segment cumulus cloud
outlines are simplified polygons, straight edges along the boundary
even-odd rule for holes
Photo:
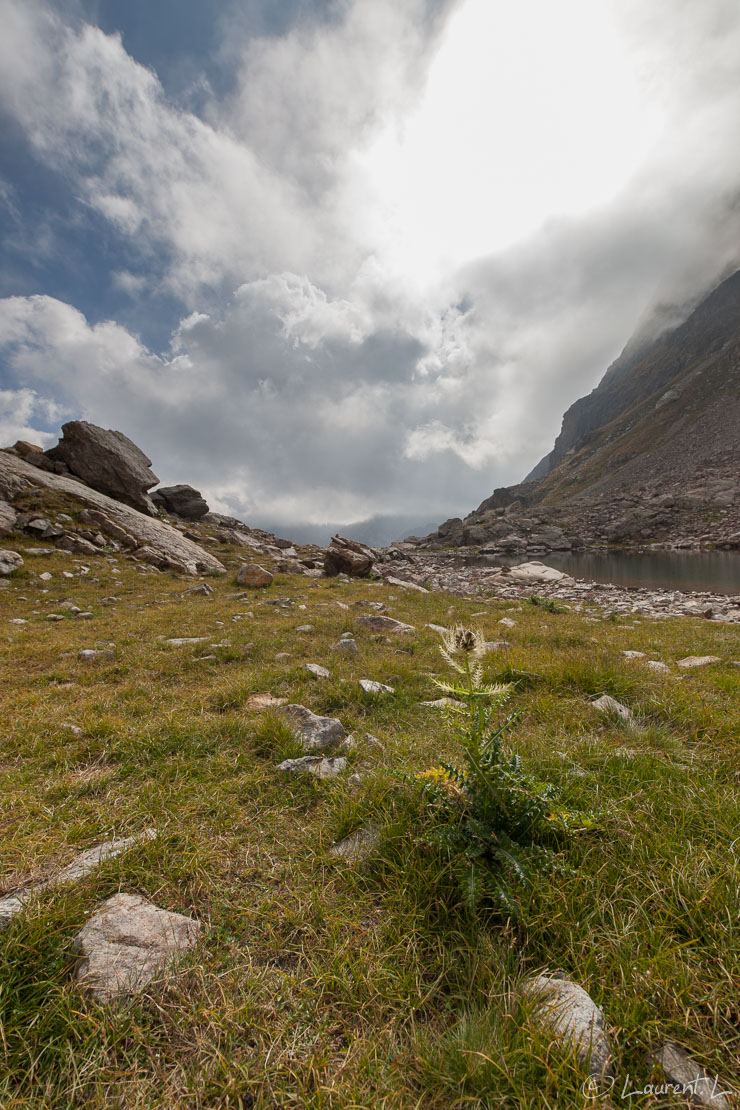
[[[157,76],[128,55],[121,40],[40,0],[1,0],[0,97],[40,164],[55,170],[128,247],[109,274],[110,286],[134,300],[163,287],[180,300],[167,345],[154,349],[137,336],[135,322],[92,318],[45,292],[0,301],[0,349],[5,363],[7,427],[44,437],[60,411],[124,430],[150,454],[163,481],[193,481],[218,506],[256,520],[351,520],[386,511],[440,517],[472,508],[495,486],[518,480],[551,446],[564,408],[593,385],[636,328],[656,327],[656,305],[681,311],[738,261],[740,148],[734,140],[740,100],[733,61],[740,50],[740,14],[732,0],[666,0],[646,7],[635,0],[566,0],[553,23],[544,0],[526,0],[506,24],[506,7],[496,8],[501,41],[490,45],[517,93],[499,104],[487,40],[459,55],[494,9],[479,0],[349,0],[305,14],[280,35],[249,37],[236,19],[226,23],[235,82],[227,97],[205,96],[200,115],[169,100]],[[614,180],[542,214],[542,180],[525,182],[517,209],[517,158],[545,139],[536,106],[559,93],[549,37],[558,33],[563,50],[579,19],[589,36],[571,62],[594,89],[570,83],[563,106],[585,104],[567,135],[571,170],[603,156],[610,134],[626,158],[609,161]],[[530,56],[554,67],[531,82],[515,51],[526,44]],[[554,141],[531,165],[530,172],[558,158]],[[633,106],[625,125],[612,80]],[[594,104],[609,117],[596,143]],[[516,107],[532,84],[541,100]],[[643,111],[651,126],[629,139]],[[548,107],[548,126],[559,126],[557,103]],[[507,40],[526,24],[529,41]],[[483,183],[468,180],[485,163]]]

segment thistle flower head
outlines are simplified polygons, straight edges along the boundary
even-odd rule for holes
[[[466,657],[478,660],[486,654],[486,641],[481,631],[458,624],[454,627],[446,630],[442,635],[441,653],[447,662],[456,670],[462,672],[463,669],[454,657]]]

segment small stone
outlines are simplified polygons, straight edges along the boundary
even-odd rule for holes
[[[380,839],[378,830],[373,825],[358,829],[330,847],[329,854],[336,858],[343,859],[348,862],[360,862],[368,857],[378,845]]]
[[[645,666],[646,666],[656,671],[663,672],[668,672],[669,668],[666,664],[660,661],[654,660],[646,660]]]
[[[264,693],[259,693],[251,695],[247,700],[245,705],[248,710],[255,711],[262,711],[273,708],[278,708],[288,703],[286,698],[273,697],[269,692]]]
[[[594,1079],[605,1079],[613,1075],[613,1055],[602,1012],[585,990],[566,977],[540,975],[524,984],[524,993],[538,1002],[536,1017],[564,1046],[575,1044],[578,1060]]]
[[[353,623],[359,627],[366,628],[374,632],[382,632],[394,634],[404,634],[415,631],[415,627],[396,620],[385,615],[373,614],[358,616]]]
[[[359,650],[355,641],[354,638],[342,638],[331,648],[332,652],[341,652],[348,655],[359,655]]]
[[[239,568],[235,579],[236,584],[253,588],[267,587],[273,582],[273,575],[264,568],[257,564],[247,564]]]
[[[721,661],[720,657],[710,656],[688,656],[678,661],[677,666],[686,669],[697,668]]]
[[[359,684],[363,691],[368,694],[384,695],[395,694],[394,688],[376,681],[365,679],[360,679]]]
[[[79,611],[75,614],[78,619],[89,619],[93,618],[93,613],[90,611]]]
[[[322,780],[335,777],[347,768],[347,759],[342,757],[329,758],[309,755],[295,759],[288,759],[278,765],[278,770],[297,774],[308,773]]]
[[[608,715],[616,716],[629,725],[634,725],[635,721],[634,715],[630,709],[610,696],[605,694],[591,703],[595,709],[596,708],[601,712]]]
[[[184,592],[183,596],[212,596],[214,592],[213,588],[206,582],[201,582],[201,583]]]
[[[174,647],[180,647],[205,642],[210,638],[208,637],[176,637],[165,639],[167,644]]]
[[[31,884],[15,894],[6,897],[0,900],[0,932],[9,925],[12,919],[36,892],[84,878],[106,860],[115,858],[138,844],[156,838],[156,829],[146,829],[143,833],[132,837],[108,841],[82,852],[67,866],[48,879]],[[72,729],[76,726],[66,726]],[[80,735],[83,730],[77,730]]]
[[[366,732],[364,735],[364,742],[370,747],[382,753],[385,751],[385,747],[379,739],[370,733]]]
[[[388,576],[384,581],[390,585],[410,589],[417,592],[426,594],[430,593],[428,589],[416,583],[406,580],[400,579],[394,576]]]
[[[197,920],[161,909],[139,895],[120,893],[108,899],[74,939],[74,949],[80,959],[74,975],[85,991],[101,1002],[109,1002],[138,991],[166,968],[179,953],[194,946],[202,926]]]
[[[289,661],[291,657],[290,653],[284,652],[280,652],[275,655],[275,661],[280,662],[284,662]]]
[[[100,662],[109,661],[115,659],[115,652],[110,649],[83,649],[78,654],[78,658],[84,662]]]
[[[321,679],[327,679],[331,676],[329,670],[324,667],[317,664],[309,663],[304,665],[304,668],[315,677]]]
[[[446,634],[448,630],[445,626],[437,625],[439,624],[430,623],[425,626],[429,629],[441,634]]]
[[[305,624],[307,625],[302,625],[297,627],[294,631],[301,633],[309,633],[313,631],[316,627],[310,624]]]
[[[338,719],[316,715],[304,706],[297,704],[290,704],[280,710],[281,715],[288,721],[297,737],[302,742],[303,750],[307,753],[332,751],[338,748],[347,737],[346,729]]]
[[[485,652],[502,650],[512,646],[510,642],[503,640],[498,641],[487,641],[484,645]]]
[[[511,628],[516,627],[516,622],[510,618],[504,617],[497,622],[505,627]]]
[[[450,697],[445,697],[434,700],[420,702],[420,704],[426,707],[441,708],[449,707],[460,708],[462,707],[462,703]]]
[[[53,576],[52,572],[45,571],[47,572],[42,572],[39,576],[40,579],[44,581],[48,581],[52,580]]]
[[[627,659],[632,659],[645,658],[645,653],[639,651],[629,650],[624,650],[620,653]]]
[[[659,1047],[653,1054],[654,1061],[660,1065],[669,1083],[676,1085],[682,1093],[688,1094],[692,1103],[701,1106],[715,1108],[715,1110],[730,1110],[730,1103],[726,1096],[732,1096],[734,1092],[728,1083],[721,1081],[718,1076],[709,1074],[701,1067],[678,1045],[672,1042],[667,1042]]]

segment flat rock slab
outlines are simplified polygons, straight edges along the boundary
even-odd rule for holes
[[[655,671],[660,672],[668,672],[669,668],[666,664],[660,661],[656,660],[646,660],[645,665]]]
[[[677,662],[677,666],[686,669],[697,668],[721,661],[720,657],[710,656],[690,656],[682,659]]]
[[[193,947],[202,927],[200,921],[161,909],[141,896],[119,893],[106,901],[75,938],[73,947],[80,960],[74,974],[85,991],[101,1002],[112,1001],[140,990],[171,963],[178,954]]]
[[[537,561],[530,561],[510,567],[506,576],[518,582],[530,583],[541,582],[560,582],[564,580],[570,580],[570,576],[554,568],[545,565]]]
[[[428,589],[416,583],[398,578],[394,576],[387,576],[384,580],[387,584],[399,587],[413,590],[417,592],[426,594],[430,592]]]
[[[579,1062],[595,1079],[613,1075],[612,1048],[605,1026],[603,1013],[585,990],[566,977],[540,975],[524,984],[524,993],[538,1003],[535,1012],[536,1019],[567,1047],[574,1045]]]
[[[15,915],[21,911],[26,903],[35,893],[67,883],[83,879],[105,861],[116,857],[141,843],[154,839],[156,835],[156,829],[146,829],[141,834],[131,837],[111,840],[86,850],[77,856],[71,863],[49,878],[30,885],[18,892],[0,900],[0,932],[8,926]]]
[[[635,720],[634,715],[630,709],[609,695],[605,694],[591,703],[594,707],[606,715],[618,717],[628,725],[635,725]]]
[[[633,650],[621,650],[621,655],[627,659],[636,659],[645,658],[645,653],[639,651]]]
[[[296,774],[310,774],[320,779],[329,779],[337,776],[346,769],[347,761],[345,757],[336,757],[332,758],[311,755],[293,759],[288,759],[278,765],[278,770]]]
[[[262,711],[273,708],[278,708],[286,704],[287,699],[272,696],[270,693],[258,693],[250,696],[245,703],[248,710],[255,711]]]
[[[318,664],[309,663],[304,665],[304,669],[311,673],[316,678],[323,679],[327,679],[330,677],[330,673],[328,669]]]
[[[435,700],[423,701],[420,704],[426,707],[441,708],[453,707],[456,708],[463,708],[463,703],[452,698],[448,697],[443,697]]]
[[[373,826],[369,826],[358,829],[341,840],[332,845],[329,851],[329,855],[350,862],[360,862],[368,857],[378,845],[380,837],[378,829]]]
[[[179,647],[206,642],[210,637],[175,637],[166,639],[166,643],[174,647]]]
[[[316,715],[304,706],[297,704],[289,704],[280,709],[280,715],[287,721],[302,744],[304,750],[307,754],[335,751],[346,741],[347,735],[345,728],[338,719]]]
[[[379,695],[390,695],[395,693],[395,689],[391,686],[373,680],[363,679],[359,679],[359,685],[363,691],[368,694]]]
[[[415,627],[396,620],[387,616],[378,614],[367,614],[355,618],[354,623],[359,627],[368,629],[374,632],[396,634],[403,634],[415,631]]]
[[[710,1075],[701,1067],[678,1045],[670,1041],[657,1048],[652,1057],[661,1067],[669,1083],[674,1085],[676,1094],[685,1096],[696,1105],[714,1108],[718,1110],[730,1110],[731,1105],[727,1096],[732,1097],[736,1092],[716,1075]]]

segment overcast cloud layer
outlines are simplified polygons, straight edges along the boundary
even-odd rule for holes
[[[521,0],[516,13],[501,1],[350,0],[308,8],[276,29],[257,19],[259,4],[222,9],[207,57],[188,52],[189,79],[172,88],[127,51],[128,40],[94,25],[90,5],[1,0],[0,91],[8,155],[0,183],[5,210],[5,262],[0,303],[0,441],[54,442],[64,419],[81,418],[122,430],[149,453],[163,482],[188,481],[202,489],[212,506],[256,523],[343,522],[387,512],[432,520],[469,511],[496,486],[519,480],[551,446],[565,407],[595,384],[637,326],[648,326],[655,305],[690,302],[738,263],[740,219],[740,82],[740,12],[734,0],[657,0],[648,7],[633,0],[563,0],[554,23],[546,0]],[[178,71],[174,45],[167,72]]]

